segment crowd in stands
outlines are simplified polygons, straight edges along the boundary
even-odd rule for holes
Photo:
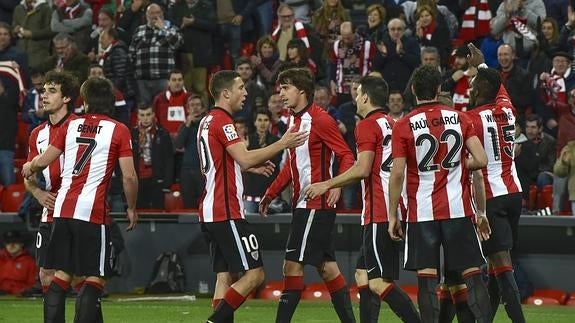
[[[467,41],[481,48],[488,66],[498,69],[518,114],[516,150],[517,169],[523,188],[525,209],[541,207],[541,189],[553,186],[552,212],[568,212],[575,198],[575,125],[575,77],[574,73],[575,15],[567,0],[419,0],[415,1],[333,0],[4,0],[0,6],[0,114],[3,126],[0,132],[0,185],[5,187],[21,181],[14,169],[26,155],[27,134],[34,127],[47,119],[42,110],[43,77],[50,69],[69,71],[83,81],[90,77],[106,77],[115,84],[117,95],[115,117],[130,126],[140,184],[138,208],[166,209],[164,195],[176,190],[182,193],[183,208],[197,208],[203,182],[196,138],[200,119],[207,113],[212,101],[206,87],[211,74],[222,69],[235,69],[242,77],[248,93],[242,111],[234,116],[238,129],[250,150],[272,144],[285,130],[290,116],[278,95],[275,80],[280,71],[288,67],[307,67],[313,72],[317,85],[313,101],[330,112],[350,148],[355,151],[354,130],[357,119],[354,100],[358,79],[370,73],[384,78],[392,90],[386,111],[395,119],[400,118],[415,105],[410,85],[410,75],[417,66],[424,64],[435,66],[443,74],[442,97],[456,109],[465,111],[469,100],[469,82],[478,71],[468,64]],[[245,173],[246,209],[253,212],[270,180],[253,173]],[[359,187],[345,188],[340,208],[360,209]],[[123,211],[120,183],[112,183],[110,202],[114,211]],[[282,165],[282,155],[273,160],[278,170]],[[82,102],[77,102],[74,113],[83,113]]]

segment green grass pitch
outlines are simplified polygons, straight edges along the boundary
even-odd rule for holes
[[[199,299],[195,301],[152,301],[120,302],[116,296],[103,300],[104,321],[108,323],[121,323],[194,322],[204,322],[211,312],[210,299]],[[0,323],[13,323],[42,322],[42,300],[10,298],[0,298]],[[235,323],[265,323],[274,321],[277,302],[262,300],[248,300],[235,314]],[[330,302],[314,301],[301,301],[293,318],[292,322],[318,323],[339,322]],[[524,306],[527,322],[540,323],[575,323],[575,308],[560,306],[546,307]],[[379,322],[401,322],[394,315],[386,304],[382,304]],[[74,300],[69,299],[66,305],[67,311],[67,322],[73,322]],[[500,305],[495,322],[509,322],[503,307]],[[355,317],[359,319],[358,304],[354,302]]]

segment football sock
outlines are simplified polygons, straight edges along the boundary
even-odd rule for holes
[[[49,287],[49,285],[42,285],[41,288],[42,288],[42,292],[44,296],[47,294]]]
[[[216,323],[224,323],[229,322],[230,317],[232,317],[235,310],[245,301],[246,297],[237,292],[232,286],[226,292],[223,299],[217,305],[214,312],[208,319],[210,321]]]
[[[222,300],[223,299],[214,299],[212,302],[212,309],[215,310],[216,308]],[[226,320],[222,321],[222,323],[233,323],[234,321],[234,315],[232,312],[232,315]]]
[[[468,301],[467,288],[459,290],[452,295],[452,301],[455,306],[457,317],[459,323],[475,323],[475,317],[473,313],[469,308]]]
[[[85,281],[77,297],[76,302],[74,323],[93,323],[102,321],[101,304],[101,297],[103,289],[102,285],[96,282],[90,281]]]
[[[380,301],[379,297],[370,290],[369,285],[363,285],[358,287],[360,298],[359,306],[360,322],[363,323],[377,323],[379,315],[380,305]]]
[[[284,288],[280,297],[276,315],[276,323],[287,322],[291,322],[292,317],[299,302],[301,297],[301,293],[304,287],[304,280],[303,276],[284,276]]]
[[[439,294],[440,313],[439,316],[439,323],[451,323],[455,316],[456,312],[455,307],[450,294],[449,290],[440,289]]]
[[[495,315],[498,309],[501,299],[500,293],[499,284],[497,281],[496,275],[492,269],[489,269],[489,274],[488,289],[490,300],[492,311],[492,317],[495,317]]]
[[[390,307],[395,314],[404,322],[413,323],[417,323],[422,322],[417,311],[410,298],[404,291],[393,284],[390,284],[382,293],[380,296],[380,299],[386,302]]]
[[[330,281],[324,282],[330,292],[331,298],[332,303],[339,318],[342,323],[356,322],[353,311],[348,287],[347,287],[345,279],[340,273],[337,277]]]
[[[523,323],[525,320],[521,306],[520,296],[513,272],[513,268],[510,266],[502,266],[494,269],[504,306],[508,316],[513,323]]]
[[[468,305],[478,323],[492,322],[492,313],[490,301],[487,289],[482,279],[481,270],[476,270],[463,275],[467,290]]]
[[[62,280],[57,277],[54,277],[49,287],[47,292],[44,297],[44,323],[65,323],[65,300],[67,291],[69,287],[69,282]]]
[[[437,286],[438,282],[438,277],[434,274],[418,274],[418,293],[417,297],[419,306],[420,314],[424,322],[438,322],[440,309],[439,302],[436,291]]]

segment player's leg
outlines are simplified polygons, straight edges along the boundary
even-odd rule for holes
[[[56,323],[65,322],[65,302],[66,294],[69,288],[72,277],[69,273],[73,270],[72,259],[72,234],[68,224],[68,220],[58,218],[54,220],[48,245],[46,249],[46,258],[45,267],[49,268],[62,269],[54,272],[44,297],[44,322],[49,323]]]
[[[355,281],[357,285],[360,299],[359,301],[360,323],[375,323],[378,321],[380,308],[380,301],[379,296],[371,292],[369,285],[369,280],[365,263],[363,240],[362,236],[362,243],[356,265],[355,277]],[[364,232],[365,227],[363,227]]]
[[[510,255],[508,251],[500,251],[489,256],[489,260],[493,267],[493,271],[496,278],[502,300],[508,316],[512,322],[525,322],[525,320],[521,305],[520,296],[514,276],[512,264]]]
[[[380,300],[385,301],[396,315],[404,322],[421,322],[419,314],[408,295],[400,288],[393,281],[399,279],[399,246],[392,240],[388,233],[388,227],[387,223],[373,223],[366,226],[364,234],[365,259],[368,275],[370,288],[373,293],[379,296]]]
[[[455,312],[457,317],[457,321],[461,323],[475,323],[475,317],[468,304],[467,286],[464,284],[463,279],[460,273],[453,271],[457,278],[456,282],[450,282],[448,287],[452,302],[455,306]]]
[[[439,319],[439,323],[451,323],[456,315],[456,311],[451,295],[449,288],[446,283],[440,283],[438,289],[439,304],[440,308]]]
[[[336,261],[331,260],[325,262],[318,268],[318,272],[322,278],[331,296],[331,301],[338,316],[341,322],[355,322],[355,319],[353,311],[348,287],[345,279],[341,273]]]
[[[212,250],[217,250],[216,254],[212,253],[214,270],[219,273],[224,272],[219,268],[215,268],[224,262],[229,272],[234,273],[244,272],[241,278],[234,283],[224,292],[223,296],[216,307],[213,314],[207,320],[216,323],[228,322],[237,308],[245,301],[248,295],[260,285],[264,280],[264,274],[262,258],[259,249],[259,242],[250,225],[244,220],[231,220],[229,221],[214,223],[205,223],[204,227],[209,233],[211,240]],[[219,274],[217,278],[226,279],[226,282],[222,282],[216,297],[220,297],[222,288],[233,280],[233,276],[228,277],[224,274]]]
[[[233,274],[228,272],[223,271],[221,272],[217,272],[216,276],[216,280],[215,289],[212,302],[212,309],[214,312],[219,304],[223,299],[227,290],[231,287],[231,285],[239,279],[239,277],[237,274]],[[224,323],[233,323],[234,319],[233,313]],[[227,265],[223,267],[225,267],[227,271]]]
[[[43,294],[47,294],[46,293],[54,275],[55,271],[46,267],[46,254],[50,238],[51,228],[52,227],[51,223],[41,222],[38,229],[36,240],[36,258],[37,264],[39,268],[39,277],[42,289]]]
[[[488,291],[493,314],[494,317],[501,302],[501,297],[499,287],[496,276],[490,261],[488,261]]]

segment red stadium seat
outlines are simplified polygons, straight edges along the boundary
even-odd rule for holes
[[[302,292],[301,299],[310,300],[331,300],[331,296],[327,288],[323,282],[321,283],[317,283],[311,284],[305,287],[305,288]]]
[[[574,306],[575,308],[575,292],[572,292],[569,296],[569,297],[566,303],[565,304],[565,305],[570,306]]]
[[[551,185],[546,185],[541,188],[541,189],[538,194],[537,201],[537,208],[539,209],[543,209],[547,207],[552,208],[553,200],[552,193],[553,195],[553,186]]]
[[[535,289],[532,296],[531,296],[523,303],[530,304],[539,306],[544,305],[562,305],[566,303],[569,295],[565,292],[560,290],[546,289]]]
[[[17,134],[15,148],[15,158],[27,158],[28,149],[27,151],[28,144],[28,135],[29,137],[28,129],[29,125],[22,120],[20,116],[18,116],[17,127]]]
[[[277,300],[280,298],[283,288],[283,281],[272,281],[264,283],[263,287],[258,291],[258,295],[257,298],[269,300]]]
[[[538,187],[535,185],[531,185],[529,188],[529,192],[528,209],[531,210],[535,210],[536,208],[537,203]]]
[[[180,191],[181,191],[180,186],[180,184],[179,183],[175,183],[173,184],[172,184],[170,188],[171,192]]]
[[[12,185],[6,186],[2,195],[2,201],[1,203],[3,212],[17,212],[24,197],[25,189],[24,184],[14,184]]]
[[[183,198],[180,192],[179,191],[175,191],[173,192],[165,193],[165,207],[166,211],[171,212],[178,209],[183,209]]]
[[[22,167],[26,162],[28,160],[24,159],[14,159],[14,171],[16,180],[15,182],[16,184],[20,184],[24,182],[21,173]]]

